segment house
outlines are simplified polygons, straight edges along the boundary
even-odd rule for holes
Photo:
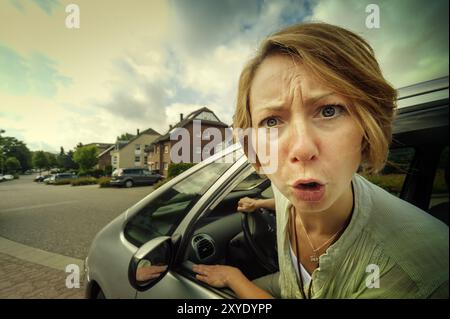
[[[97,149],[99,154],[101,153],[115,144],[109,143],[91,143],[82,145],[83,147],[90,146],[95,146]]]
[[[111,144],[111,146],[98,154],[97,156],[98,160],[98,162],[95,168],[98,169],[104,170],[106,166],[111,165],[112,165],[111,161],[111,157],[110,152],[115,148],[115,144]]]
[[[162,135],[150,128],[140,133],[137,129],[137,135],[128,141],[118,141],[110,151],[111,163],[113,170],[119,168],[142,167],[147,167],[147,154],[145,151],[146,147],[147,147],[159,137]]]
[[[168,132],[158,138],[146,149],[148,152],[148,166],[150,170],[156,170],[167,177],[169,163],[180,162],[171,157],[171,151],[177,143],[181,140],[181,135],[176,139],[171,138],[171,133],[176,133],[176,130],[184,129],[188,136],[187,146],[184,150],[186,153],[182,162],[199,162],[205,158],[205,154],[210,155],[214,154],[214,147],[211,147],[210,136],[205,130],[209,128],[215,128],[219,130],[222,137],[218,141],[214,139],[215,145],[224,143],[226,136],[230,135],[231,130],[228,125],[220,121],[218,117],[208,108],[204,107],[191,113],[185,118],[180,113],[180,121],[174,126],[171,125]]]
[[[95,165],[95,169],[101,169],[103,170],[106,166],[111,164],[111,162],[109,154],[105,157],[104,154],[107,154],[107,151],[113,149],[111,148],[115,145],[114,144],[108,143],[90,143],[88,144],[82,145],[83,147],[88,146],[95,146],[97,149],[98,153],[97,157],[99,160],[96,166]],[[99,156],[102,155],[103,154],[103,156]]]

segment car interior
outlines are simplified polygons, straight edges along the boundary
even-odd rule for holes
[[[232,189],[217,205],[198,220],[185,256],[184,267],[190,270],[192,264],[216,264],[233,266],[239,268],[248,279],[252,280],[278,271],[278,263],[276,245],[275,211],[262,210],[251,213],[242,213],[237,210],[239,200],[244,197],[268,199],[273,197],[270,180],[253,171],[247,176],[241,176],[237,186]],[[224,289],[226,293],[233,295],[231,291]],[[196,274],[190,272],[191,278]]]

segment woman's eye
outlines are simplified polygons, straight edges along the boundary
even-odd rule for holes
[[[327,118],[331,118],[337,116],[341,114],[343,110],[343,107],[339,105],[327,105],[323,107],[322,107],[320,112],[323,117]]]
[[[264,127],[273,127],[278,125],[279,124],[279,120],[278,119],[274,117],[269,117],[271,118],[264,119],[261,123],[260,125]]]

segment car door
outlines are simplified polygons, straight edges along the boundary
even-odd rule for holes
[[[156,176],[152,174],[151,173],[149,170],[142,170],[142,177],[143,183],[145,183],[147,185],[153,184],[156,180]]]
[[[236,170],[238,164],[233,161],[224,162],[218,160],[205,165],[190,175],[185,177],[173,184],[150,205],[148,210],[144,210],[134,216],[134,221],[130,221],[124,231],[125,237],[132,243],[137,246],[159,236],[170,235],[183,237],[183,233],[191,222],[208,202],[216,189],[222,185],[224,180]],[[193,298],[224,298],[221,294],[200,285],[178,271],[182,266],[175,263],[163,279],[150,289],[137,293],[136,298],[178,298],[182,299]],[[180,248],[184,246],[182,241]]]

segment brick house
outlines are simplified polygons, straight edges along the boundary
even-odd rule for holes
[[[88,144],[82,145],[83,147],[88,146],[94,146],[98,149],[97,157],[99,160],[97,164],[94,168],[97,169],[104,169],[106,165],[111,164],[111,162],[109,154],[105,158],[105,156],[100,157],[100,155],[105,153],[105,151],[109,150],[115,145],[111,143],[90,143]]]
[[[147,167],[147,152],[144,150],[161,135],[157,132],[151,128],[150,128],[142,132],[137,131],[137,135],[129,141],[118,141],[110,151],[111,163],[113,170],[118,168]]]
[[[115,145],[116,144],[111,144],[111,146],[98,154],[97,156],[98,160],[98,162],[95,168],[98,169],[104,170],[106,166],[111,165],[111,157],[110,152],[114,149]]]
[[[219,144],[225,141],[226,134],[231,135],[231,130],[228,125],[220,121],[218,117],[208,108],[204,107],[191,113],[185,118],[180,113],[180,121],[174,126],[171,125],[168,132],[151,143],[147,149],[148,153],[148,166],[150,170],[156,170],[167,177],[169,163],[170,164],[174,162],[171,156],[171,151],[175,144],[181,140],[181,136],[174,140],[171,140],[171,133],[175,133],[177,129],[183,128],[188,133],[189,141],[187,153],[183,162],[199,162],[206,156],[214,154],[214,147],[211,147],[211,143],[209,133],[204,131],[210,128],[215,128],[219,130],[222,138],[218,141],[214,139],[214,143]]]

